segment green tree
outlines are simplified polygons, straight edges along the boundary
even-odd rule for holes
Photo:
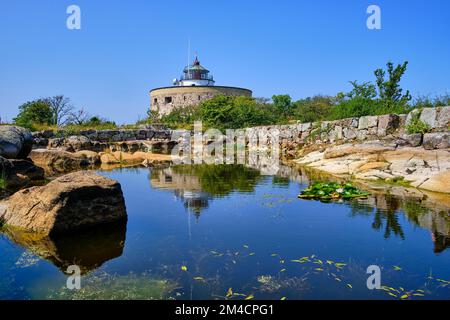
[[[405,107],[407,103],[411,100],[411,95],[408,89],[404,95],[403,90],[400,86],[400,82],[402,77],[407,69],[408,61],[406,61],[402,64],[398,64],[395,68],[392,62],[387,62],[387,67],[388,79],[385,79],[386,73],[383,69],[377,69],[374,73],[376,77],[376,83],[378,88],[378,92],[379,98],[384,105],[388,110],[396,111],[399,107]]]
[[[354,117],[358,117],[377,114],[381,112],[380,103],[376,98],[377,94],[375,85],[369,82],[365,82],[360,84],[356,81],[351,81],[352,90],[346,94],[342,94],[337,97],[338,102],[332,109],[330,115],[326,118],[332,120]]]
[[[15,119],[14,117],[14,123],[21,126],[31,129],[35,129],[36,125],[52,125],[52,112],[49,104],[46,99],[40,99],[28,102],[27,102],[19,106],[19,113]]]
[[[292,98],[288,95],[273,95],[272,98],[274,108],[279,112],[279,114],[286,118],[290,115],[291,112],[293,107]]]
[[[377,95],[375,85],[369,82],[365,82],[359,85],[357,81],[351,81],[350,83],[353,87],[353,89],[346,95],[351,99],[358,98],[370,100],[375,99]]]
[[[319,121],[324,120],[329,117],[333,104],[333,97],[325,96],[314,96],[299,100],[294,103],[295,107],[293,112],[296,119],[302,123]]]
[[[248,97],[231,97],[222,95],[218,95],[211,99],[205,101],[200,104],[200,118],[206,128],[215,128],[223,131],[226,129],[233,129],[249,127],[253,126],[271,124],[277,121],[277,117],[274,115],[274,111],[271,104],[264,103],[264,101]]]
[[[211,99],[205,101],[201,103],[200,108],[201,119],[202,119],[206,127],[216,128],[222,130],[228,128],[233,128],[236,120],[234,112],[233,99],[232,97],[222,95],[218,95]]]

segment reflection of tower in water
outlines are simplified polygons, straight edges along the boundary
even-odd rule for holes
[[[150,181],[153,188],[173,191],[176,199],[181,201],[186,209],[194,214],[198,220],[203,210],[204,209],[209,207],[209,201],[211,197],[209,193],[202,191],[201,183],[199,177],[192,175],[183,173],[179,173],[169,167],[169,168],[154,170],[151,175]]]
[[[175,196],[183,202],[186,209],[191,210],[196,217],[197,221],[201,214],[202,210],[209,207],[209,200],[210,196],[207,193],[199,191],[193,191],[180,189],[174,191]]]

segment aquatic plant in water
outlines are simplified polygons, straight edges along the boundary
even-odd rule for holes
[[[298,198],[307,199],[330,200],[338,200],[342,199],[346,200],[358,198],[367,198],[370,194],[370,193],[360,190],[354,186],[350,183],[341,184],[332,182],[328,183],[319,182],[313,184],[301,192]]]
[[[136,274],[120,275],[110,274],[103,272],[95,272],[82,279],[82,286],[80,290],[70,290],[64,287],[54,292],[47,296],[48,299],[77,300],[154,300],[171,299],[170,293],[179,287],[173,280],[152,278],[150,274]]]

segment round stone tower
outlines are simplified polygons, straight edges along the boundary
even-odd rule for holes
[[[248,89],[226,86],[215,86],[215,82],[213,77],[208,70],[201,65],[197,57],[196,57],[192,65],[189,65],[184,68],[183,73],[180,78],[173,81],[173,86],[157,88],[150,91],[150,106],[151,110],[157,111],[160,116],[168,114],[177,108],[181,108],[189,106],[196,105],[205,100],[210,99],[217,95],[236,96],[252,96],[252,91]]]

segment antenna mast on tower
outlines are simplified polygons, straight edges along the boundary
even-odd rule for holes
[[[188,53],[187,57],[188,59],[187,63],[188,73],[187,72],[189,78],[190,75],[189,72],[190,72],[189,70],[190,60],[190,51],[191,45],[190,36],[188,39]]]

